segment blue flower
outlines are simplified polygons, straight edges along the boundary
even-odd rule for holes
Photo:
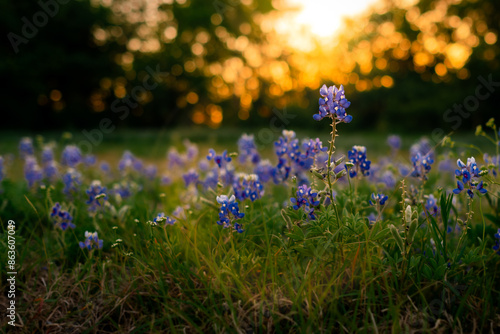
[[[493,236],[496,238],[495,243],[494,247],[493,245],[493,250],[495,251],[497,255],[500,255],[500,229],[498,229],[497,233]]]
[[[261,160],[257,165],[254,170],[254,173],[258,176],[260,181],[265,183],[273,179],[273,173],[274,167],[269,160]]]
[[[84,164],[88,167],[95,165],[97,161],[96,156],[91,154],[87,154],[83,159]]]
[[[199,177],[198,173],[193,169],[190,169],[187,174],[183,174],[183,178],[187,188],[190,184],[194,184],[196,185],[198,183]]]
[[[27,180],[29,188],[33,187],[34,184],[42,180],[43,177],[42,172],[37,162],[35,157],[31,156],[27,156],[25,162],[24,171],[25,179]]]
[[[498,174],[499,167],[500,163],[500,156],[494,156],[490,157],[486,152],[483,156],[483,158],[488,167],[492,172],[492,173],[495,178]]]
[[[73,168],[69,168],[62,178],[64,186],[63,192],[67,195],[69,195],[73,192],[77,192],[79,187],[81,184],[81,174]]]
[[[30,156],[34,154],[34,151],[32,139],[28,137],[25,137],[21,139],[19,146],[20,155],[23,157],[25,157]]]
[[[238,141],[239,159],[242,164],[249,160],[254,164],[257,164],[260,160],[260,156],[257,150],[254,140],[254,136],[252,135],[243,134]]]
[[[101,186],[101,182],[97,180],[94,180],[86,192],[89,197],[88,201],[85,203],[90,206],[89,207],[89,211],[93,212],[96,211],[99,207],[103,207],[100,200],[102,199],[102,203],[104,203],[107,199],[106,188]]]
[[[392,135],[387,138],[387,143],[393,150],[397,150],[401,148],[401,137],[396,135]]]
[[[219,168],[222,168],[226,166],[226,163],[231,162],[232,158],[228,156],[226,149],[222,154],[223,155],[216,155],[216,154],[215,150],[211,149],[209,149],[209,153],[207,156],[208,161],[212,160],[217,164]]]
[[[54,180],[57,177],[58,173],[57,163],[56,162],[52,160],[45,163],[43,169],[43,173],[46,178],[50,180]]]
[[[314,115],[313,117],[317,122],[328,116],[338,122],[350,123],[352,120],[352,116],[348,115],[345,110],[350,106],[350,102],[345,98],[345,93],[343,85],[338,88],[335,86],[331,86],[327,88],[327,86],[323,85],[320,90],[320,95],[322,96],[319,100],[319,113]]]
[[[232,195],[229,199],[226,195],[217,196],[217,201],[221,206],[219,210],[219,219],[216,224],[223,226],[225,228],[232,227],[239,233],[241,233],[245,230],[242,229],[240,224],[236,223],[233,225],[233,221],[243,218],[245,214],[240,212],[238,204],[234,195]]]
[[[457,188],[453,190],[453,194],[460,194],[467,187],[467,193],[472,200],[474,196],[473,190],[477,190],[479,193],[484,194],[488,191],[484,188],[483,181],[478,183],[475,179],[481,177],[480,169],[478,167],[474,157],[472,157],[467,159],[467,164],[463,163],[459,158],[457,161],[457,166],[460,168],[455,171],[456,177],[462,179],[457,181]]]
[[[366,147],[362,146],[352,146],[352,150],[348,151],[348,158],[350,162],[354,165],[349,169],[349,173],[350,177],[356,177],[360,172],[364,176],[370,175],[370,171],[371,161],[367,160],[366,151]]]
[[[411,174],[409,174],[413,177],[419,178],[423,180],[427,180],[427,175],[430,171],[431,170],[431,166],[434,162],[430,153],[426,153],[428,154],[422,156],[421,152],[417,152],[414,156],[412,156],[411,160],[413,164],[413,170]]]
[[[80,150],[77,146],[71,145],[67,145],[69,146],[66,146],[62,153],[62,159],[61,163],[66,166],[74,168],[75,167],[80,163],[82,162],[82,155]]]
[[[296,196],[291,198],[290,197],[290,201],[294,210],[297,210],[302,207],[307,214],[309,220],[314,220],[317,218],[314,214],[314,208],[320,204],[319,200],[317,199],[318,195],[318,192],[313,192],[311,188],[305,184],[300,186],[299,186],[296,192]]]
[[[374,200],[369,200],[369,204],[373,206],[377,206],[377,205],[381,206],[385,205],[386,201],[388,200],[388,196],[387,196],[383,194],[377,194],[373,193],[372,192],[371,197]]]
[[[154,180],[155,176],[156,178],[157,171],[157,167],[154,165],[148,165],[148,166],[144,168],[143,172],[147,179],[148,178],[150,180]]]
[[[80,248],[84,249],[85,248],[89,249],[87,250],[92,250],[93,248],[98,249],[102,249],[103,245],[103,240],[98,238],[98,233],[96,232],[91,233],[91,232],[86,231],[85,234],[85,241],[83,242],[80,241],[79,244]]]
[[[50,162],[54,160],[54,156],[53,149],[51,146],[45,146],[42,151],[42,155],[41,160],[43,165],[44,164]]]
[[[239,201],[243,201],[249,198],[252,202],[261,198],[264,192],[262,184],[259,181],[259,177],[254,174],[248,175],[241,173],[236,176],[235,181],[233,184],[233,189],[236,197]]]
[[[174,225],[176,221],[175,219],[165,215],[164,213],[159,213],[155,219],[154,217],[154,222],[155,224],[159,224],[163,222],[165,222],[164,226],[165,225]]]
[[[73,218],[69,213],[68,211],[65,211],[61,209],[61,205],[59,203],[55,203],[55,204],[52,209],[50,215],[53,221],[54,225],[64,231],[69,227],[69,228],[74,229],[76,226],[72,223],[73,219]]]
[[[427,213],[434,217],[436,217],[438,214],[440,210],[437,204],[437,201],[433,194],[429,195],[426,201],[424,206]]]

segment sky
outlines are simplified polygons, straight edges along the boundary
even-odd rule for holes
[[[278,20],[277,27],[278,32],[292,36],[290,43],[295,47],[305,51],[310,47],[309,43],[304,43],[304,35],[311,35],[320,38],[327,38],[333,36],[342,26],[343,19],[346,17],[355,16],[364,12],[373,4],[379,0],[285,0],[285,5],[295,9],[292,11],[288,11]]]

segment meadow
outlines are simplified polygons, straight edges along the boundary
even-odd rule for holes
[[[495,332],[500,329],[499,296],[500,263],[499,130],[493,118],[471,135],[446,137],[437,144],[426,138],[349,134],[350,106],[341,87],[322,87],[319,110],[310,121],[324,123],[323,134],[285,129],[268,146],[260,144],[257,136],[231,131],[194,132],[189,130],[151,135],[134,133],[116,135],[96,149],[96,154],[83,154],[70,134],[19,138],[12,134],[2,140],[0,156],[0,208],[2,225],[0,239],[1,260],[8,264],[8,254],[15,254],[17,328],[12,328],[4,316],[1,320],[3,331],[66,333],[166,333],[316,333],[367,332],[374,333]],[[15,252],[9,253],[8,235],[15,234]],[[6,308],[10,300],[2,294],[0,304]],[[2,268],[2,283],[8,276]]]

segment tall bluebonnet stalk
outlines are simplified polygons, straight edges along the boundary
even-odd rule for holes
[[[326,117],[331,118],[331,128],[332,126],[330,145],[328,152],[327,171],[328,194],[333,204],[333,197],[332,193],[333,189],[332,182],[332,156],[336,149],[335,146],[335,140],[338,135],[336,126],[340,123],[350,123],[352,120],[352,116],[346,113],[346,109],[350,106],[350,102],[346,99],[343,85],[338,88],[335,86],[328,87],[324,84],[320,90],[321,97],[319,100],[319,113],[314,115],[313,118],[317,121],[319,121]]]

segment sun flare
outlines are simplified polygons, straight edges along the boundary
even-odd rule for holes
[[[307,43],[305,44],[301,37],[307,35],[319,38],[324,38],[332,36],[342,28],[342,23],[345,18],[354,16],[360,14],[368,9],[373,4],[379,0],[350,0],[346,1],[332,0],[285,0],[284,4],[291,9],[287,14],[283,16],[277,26],[278,31],[293,36],[291,40],[292,45],[301,49],[308,49]]]

